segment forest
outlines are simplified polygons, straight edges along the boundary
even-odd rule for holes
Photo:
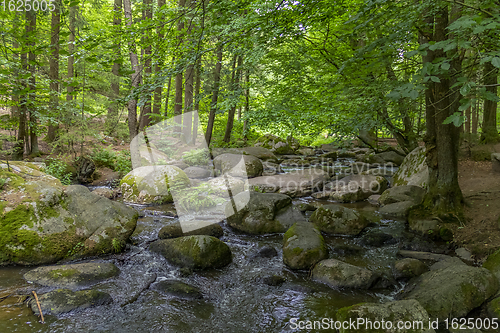
[[[109,198],[146,206],[139,217],[155,216],[148,207],[168,202],[141,198],[127,201],[127,179],[135,170],[131,141],[140,136],[149,145],[146,132],[175,118],[183,133],[179,142],[155,146],[159,154],[167,154],[180,145],[193,145],[203,137],[212,154],[214,167],[224,173],[226,161],[217,162],[218,149],[257,156],[258,162],[243,160],[249,174],[245,189],[254,185],[255,192],[270,192],[255,179],[266,176],[269,160],[277,172],[269,177],[288,172],[287,159],[312,168],[316,160],[347,158],[349,167],[367,167],[363,176],[371,177],[375,162],[386,166],[388,153],[406,161],[422,148],[428,177],[424,185],[405,182],[404,186],[422,186],[403,195],[413,196],[424,187],[420,200],[404,207],[403,221],[432,241],[443,242],[450,252],[463,247],[470,251],[477,267],[500,247],[499,203],[496,197],[500,166],[500,141],[498,111],[498,79],[500,67],[500,0],[175,0],[1,0],[0,5],[0,162],[7,165],[0,170],[0,190],[10,189],[20,177],[11,173],[11,165],[27,172],[19,161],[47,163],[43,171],[57,178],[64,185],[76,184],[93,185],[103,171],[92,174],[97,166],[115,174],[121,189]],[[19,219],[9,223],[8,214],[18,210],[6,190],[0,199],[0,264],[45,264],[97,254],[85,240],[76,240],[48,262],[23,260],[10,246],[30,247],[29,255],[35,258],[33,244],[5,234]],[[201,197],[211,194],[190,175],[205,167],[196,152],[184,153],[183,166],[199,169],[186,171],[189,187],[197,190],[182,203],[213,206],[219,201]],[[296,200],[301,197],[338,202],[366,202],[368,195],[349,199],[326,185],[316,192],[276,190]],[[129,235],[112,235],[105,253],[117,255],[130,247]],[[346,234],[321,229],[319,213],[322,203],[303,216],[318,225],[321,234]],[[383,202],[386,188],[396,188],[391,179],[378,194],[377,205],[392,205],[399,200]],[[239,226],[227,215],[227,227],[252,234],[267,234]],[[269,148],[274,160],[252,153],[254,146]],[[466,311],[446,314],[462,318],[494,294],[490,294]],[[327,255],[299,268],[315,272]],[[180,309],[199,319],[206,310],[188,307]],[[441,329],[445,315],[431,310],[419,299],[430,317],[439,317]],[[217,311],[217,329],[233,329]],[[285,245],[293,226],[271,231],[284,234]],[[265,332],[284,328],[275,323],[259,327]],[[336,241],[324,236],[330,253],[335,251]],[[357,296],[331,309],[359,303]],[[283,247],[283,261],[289,269],[297,269],[286,256]],[[155,276],[141,292],[148,289],[160,273],[147,271]],[[329,172],[340,180],[337,164]],[[92,163],[91,176],[81,174]],[[122,302],[121,307],[136,302],[137,298]],[[492,272],[500,277],[500,262]],[[264,170],[251,175],[256,164]],[[150,243],[139,237],[141,246]],[[56,186],[63,194],[71,191]],[[394,262],[377,265],[394,267]],[[320,297],[313,302],[327,302]]]

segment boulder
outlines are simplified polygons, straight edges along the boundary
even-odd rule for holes
[[[176,221],[165,226],[160,229],[158,236],[159,239],[177,238],[178,237],[194,235],[206,235],[215,237],[219,238],[223,236],[223,229],[219,224],[215,224],[210,222],[202,221],[195,221],[183,222],[182,227],[180,222]]]
[[[211,176],[211,172],[207,169],[194,166],[190,166],[192,167],[188,167],[183,170],[187,177],[191,179],[200,179],[207,178]]]
[[[117,193],[113,190],[109,188],[105,187],[97,187],[99,188],[95,188],[92,192],[93,193],[106,198],[111,199],[115,198],[117,195]]]
[[[396,243],[396,241],[392,235],[385,233],[381,231],[376,230],[367,233],[363,235],[363,236],[360,240],[360,244],[364,246],[381,247],[385,245],[392,244]]]
[[[126,241],[135,229],[138,215],[134,209],[92,193],[85,186],[75,185],[63,187],[57,179],[38,170],[36,166],[25,163],[12,162],[12,172],[0,167],[0,177],[7,180],[3,190],[0,194],[0,259],[0,265],[8,264],[35,265],[53,263],[65,258],[97,255],[121,251]]]
[[[88,263],[48,266],[44,266],[33,269],[24,274],[24,279],[30,283],[36,283],[43,286],[73,288],[94,284],[118,275],[120,270],[112,263],[100,262],[86,262]]]
[[[342,308],[337,311],[336,317],[337,321],[344,322],[354,322],[361,325],[352,327],[348,325],[340,329],[341,333],[373,332],[390,333],[401,332],[424,333],[431,333],[436,331],[430,327],[429,316],[425,309],[415,300],[402,300],[400,301],[394,301],[382,304],[378,303],[364,303]],[[418,323],[422,326],[406,330],[399,330],[396,326],[398,322],[409,323]],[[381,325],[381,323],[386,323],[386,325],[377,329],[372,325],[376,324]],[[367,326],[370,322],[372,326]],[[392,327],[388,327],[389,322]]]
[[[265,134],[257,140],[255,146],[259,147],[263,147],[271,150],[272,153],[283,155],[288,154],[293,154],[294,150],[290,144],[295,145],[297,142],[290,142],[274,135],[270,134]]]
[[[130,203],[141,204],[162,203],[173,202],[173,198],[170,189],[175,186],[186,187],[190,185],[190,180],[180,168],[170,165],[159,165],[157,166],[143,166],[135,169],[130,172],[121,180],[120,185],[124,201]]]
[[[465,316],[472,310],[479,306],[492,296],[497,292],[499,283],[497,279],[491,272],[484,268],[478,268],[465,265],[452,265],[445,268],[427,272],[410,281],[400,298],[417,300],[426,310],[431,318],[436,318],[442,321],[448,318],[457,318]]]
[[[38,296],[38,298],[43,315],[56,315],[73,311],[77,309],[82,310],[91,307],[109,304],[114,301],[108,293],[95,290],[88,290],[72,291],[68,289],[58,289]],[[39,315],[39,311],[38,306],[34,298],[29,300],[29,305],[35,315]]]
[[[485,262],[483,263],[482,267],[487,269],[493,273],[497,278],[500,282],[500,249],[493,253],[493,254],[489,255]]]
[[[297,150],[297,154],[305,156],[315,156],[316,154],[314,149],[306,147],[303,147]]]
[[[378,278],[376,274],[369,270],[345,263],[339,260],[333,259],[325,259],[316,264],[312,271],[312,280],[324,283],[334,288],[365,289],[372,287]]]
[[[233,177],[229,175],[223,175],[209,180],[207,183],[211,193],[217,196],[226,198],[230,196],[230,191],[233,196],[243,191],[245,186],[245,182],[240,179]]]
[[[423,188],[418,186],[412,185],[403,185],[401,186],[393,187],[388,189],[384,191],[379,199],[379,201],[382,205],[386,205],[394,203],[408,201],[412,201],[419,205],[422,201],[426,192]]]
[[[283,262],[289,267],[293,269],[304,269],[308,270],[318,262],[326,258],[328,254],[323,237],[317,227],[311,223],[307,222],[297,222],[284,234],[283,257]]]
[[[417,204],[413,201],[401,201],[403,202],[399,202],[386,205],[382,206],[379,210],[379,212],[385,216],[387,216],[397,218],[406,218],[411,208],[415,207]]]
[[[395,262],[394,267],[394,277],[397,279],[409,279],[420,275],[428,271],[429,269],[423,262],[417,259],[409,258],[405,258]]]
[[[228,174],[232,176],[239,177],[247,177],[249,178],[261,176],[263,171],[263,166],[261,161],[257,157],[249,155],[227,154],[227,153],[215,157],[213,161],[215,169],[220,172],[224,174]]]
[[[349,235],[358,235],[365,228],[369,225],[369,222],[360,214],[356,211],[339,205],[333,205],[331,204],[320,207],[311,215],[310,220],[313,223],[323,232],[334,234]]]
[[[269,161],[267,162],[277,163],[278,161],[277,157],[269,150],[265,148],[261,147],[245,147],[243,148],[239,148],[240,153],[247,155],[251,155],[256,157],[263,161]]]
[[[159,291],[162,293],[180,298],[187,299],[202,299],[203,295],[198,288],[177,280],[163,280],[151,286],[151,289]]]
[[[229,248],[225,243],[214,237],[203,235],[193,235],[191,236],[185,236],[177,238],[159,240],[151,243],[149,249],[153,252],[160,254],[168,260],[172,265],[194,269],[207,269],[220,268],[226,266],[231,262],[232,258],[231,252]]]
[[[283,194],[251,192],[246,191],[235,196],[232,201],[227,203],[225,209],[228,225],[235,229],[251,234],[281,233],[287,231],[295,222],[306,221],[302,213],[292,206],[291,198]]]
[[[363,175],[350,175],[335,182],[330,196],[331,199],[341,202],[351,202],[362,201],[375,194],[380,194],[387,188],[388,184],[387,180],[383,177],[379,176]]]
[[[262,162],[263,166],[263,171],[262,175],[265,176],[272,176],[283,172],[279,164],[267,161],[263,161],[265,162]]]
[[[253,190],[268,193],[274,193],[276,192],[288,195],[292,197],[301,197],[310,195],[314,192],[321,191],[323,185],[329,178],[329,173],[317,168],[309,168],[311,169],[295,170],[285,174],[281,174],[273,176],[265,176],[249,179],[246,186],[249,190]]]
[[[387,151],[374,155],[382,158],[385,162],[389,162],[394,164],[397,166],[401,165],[403,163],[405,156],[403,156],[394,151]]]
[[[413,185],[421,187],[426,188],[428,183],[429,177],[429,172],[428,167],[426,163],[426,151],[425,147],[418,147],[411,152],[405,157],[403,162],[393,177],[393,181],[392,185],[393,187],[405,185]]]

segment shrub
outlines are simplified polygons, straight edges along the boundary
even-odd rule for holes
[[[97,167],[101,167],[104,166],[109,168],[114,170],[114,166],[116,157],[114,152],[112,152],[109,148],[103,149],[97,149],[95,147],[90,155],[91,158],[94,162]]]
[[[130,152],[128,151],[120,151],[119,153],[115,155],[115,161],[114,165],[113,170],[117,171],[121,174],[119,175],[122,176],[128,173],[132,170],[132,165]]]
[[[187,164],[191,166],[196,165],[205,165],[208,163],[209,157],[208,150],[203,148],[201,149],[194,149],[183,153],[182,156],[183,161]]]
[[[60,160],[54,159],[47,159],[47,162],[46,160],[47,165],[44,170],[44,172],[55,177],[59,179],[63,185],[70,185],[72,180],[71,173],[67,171],[67,166],[65,162]]]

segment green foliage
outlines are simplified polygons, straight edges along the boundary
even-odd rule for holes
[[[224,199],[220,198],[220,200],[215,199],[210,196],[213,192],[208,184],[201,184],[201,185],[183,190],[176,195],[176,205],[179,205],[180,208],[186,211],[198,211],[215,206],[218,202],[224,202]]]
[[[97,167],[107,167],[111,169],[114,169],[115,165],[116,156],[114,152],[110,150],[109,146],[108,148],[102,149],[100,149],[94,148],[91,154],[90,153],[90,157],[94,162]]]
[[[124,150],[115,155],[115,160],[113,170],[120,172],[120,176],[122,176],[128,173],[132,170],[132,165],[130,153],[128,150]]]
[[[7,182],[7,179],[6,179],[2,177],[0,177],[0,190],[3,190],[3,188]]]
[[[59,179],[63,185],[70,185],[72,181],[72,177],[71,173],[67,171],[67,165],[64,161],[56,159],[47,159],[46,162],[47,165],[43,171],[46,173],[51,175]]]
[[[209,157],[209,153],[207,149],[195,149],[187,151],[182,154],[182,158],[185,163],[191,166],[198,165],[205,165],[208,163]]]

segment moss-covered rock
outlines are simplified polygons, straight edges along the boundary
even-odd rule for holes
[[[323,232],[334,234],[351,235],[358,235],[365,228],[369,225],[369,221],[356,211],[339,205],[324,205],[316,210],[310,217],[310,221],[316,225]]]
[[[231,193],[232,197],[233,196],[243,191],[244,191],[244,187],[245,183],[240,179],[227,175],[217,177],[210,179],[207,183],[210,192],[217,196],[222,197],[229,197]]]
[[[52,263],[67,257],[77,257],[115,252],[120,249],[115,245],[126,241],[136,227],[137,215],[135,210],[120,203],[111,201],[92,193],[85,187],[78,185],[63,187],[60,182],[34,168],[28,168],[26,163],[20,165],[18,169],[12,168],[13,173],[1,168],[0,172],[8,176],[9,180],[1,194],[3,201],[0,213],[0,265],[11,264],[31,265]]]
[[[114,301],[108,293],[95,290],[88,290],[72,291],[68,289],[58,289],[39,296],[38,297],[42,313],[45,315],[56,315],[73,311],[77,309],[82,310],[91,307],[108,304]],[[38,306],[35,300],[31,299],[29,303],[30,306],[35,315],[39,315],[39,311]]]
[[[401,301],[395,301],[382,304],[374,303],[364,303],[342,308],[337,311],[336,317],[337,321],[343,322],[345,321],[359,323],[361,325],[353,327],[348,325],[340,329],[340,333],[370,333],[374,332],[387,333],[399,332],[412,333],[430,333],[435,332],[433,328],[429,328],[429,316],[423,307],[416,300],[405,300]],[[421,323],[421,327],[416,327],[406,328],[402,330],[398,330],[396,326],[398,322],[409,323]],[[375,324],[382,325],[382,321],[386,323],[383,328],[376,329],[372,327]],[[389,328],[388,322],[393,326]]]
[[[359,175],[357,174],[348,176],[336,181],[333,185],[333,189],[330,195],[330,198],[336,201],[343,202],[353,202],[362,201],[375,194],[380,194],[386,190],[388,185],[387,179],[381,176],[365,175]]]
[[[204,221],[190,221],[188,222],[182,222],[184,223],[177,222],[171,223],[161,228],[158,235],[159,239],[166,239],[192,235],[206,235],[215,237],[219,238],[223,236],[223,230],[220,225]]]
[[[246,191],[234,196],[232,200],[226,204],[225,211],[228,223],[233,228],[251,234],[281,233],[289,229],[295,222],[306,221],[304,216],[296,209],[292,205],[291,198],[283,194],[251,192]]]
[[[487,269],[493,273],[497,278],[500,282],[500,249],[493,253],[493,254],[489,255],[485,262],[483,263],[482,267]]]
[[[216,170],[223,174],[226,174],[237,177],[245,177],[249,178],[261,176],[263,171],[263,166],[261,161],[257,157],[250,155],[245,155],[233,154],[225,153],[214,158],[213,162],[215,170]]]
[[[181,298],[190,299],[199,299],[203,298],[203,295],[198,288],[177,280],[162,280],[152,286],[152,289],[157,290],[163,293],[173,296]]]
[[[323,237],[317,227],[311,223],[307,222],[297,222],[284,234],[283,257],[283,262],[292,269],[309,269],[318,262],[326,258],[327,258],[328,252]]]
[[[193,269],[205,269],[220,268],[226,266],[231,262],[232,258],[231,252],[229,248],[225,243],[214,237],[203,235],[195,235],[169,239],[160,240],[153,242],[150,246],[150,250],[163,256],[171,263],[176,266],[185,267]]]
[[[173,202],[171,187],[177,187],[182,188],[190,185],[190,180],[180,168],[170,165],[160,165],[158,166],[143,166],[135,169],[130,172],[121,180],[120,185],[124,201],[139,204],[144,204]]]
[[[442,269],[433,270],[423,274],[416,278],[412,279],[400,298],[407,299],[415,299],[421,304],[428,313],[431,318],[436,318],[442,321],[448,318],[457,318],[465,316],[472,310],[478,307],[497,292],[499,284],[498,280],[491,272],[484,268],[478,268],[465,265],[453,265]]]
[[[428,167],[426,163],[426,151],[425,147],[418,147],[411,152],[405,157],[403,162],[397,171],[394,175],[392,185],[394,187],[404,185],[413,185],[421,187],[426,189],[428,182],[429,178],[429,174]]]
[[[348,264],[336,259],[325,259],[316,264],[312,271],[312,279],[316,281],[324,283],[334,288],[368,289],[373,286],[378,278],[377,274],[367,269]]]
[[[397,279],[409,279],[420,275],[428,271],[429,269],[424,263],[417,259],[411,258],[405,258],[395,262],[394,267],[394,277]]]
[[[46,266],[41,267],[31,270],[24,274],[24,279],[31,283],[36,283],[43,286],[72,288],[89,285],[93,284],[118,275],[120,271],[114,264],[103,262],[87,262],[89,263],[70,264],[66,265]]]

